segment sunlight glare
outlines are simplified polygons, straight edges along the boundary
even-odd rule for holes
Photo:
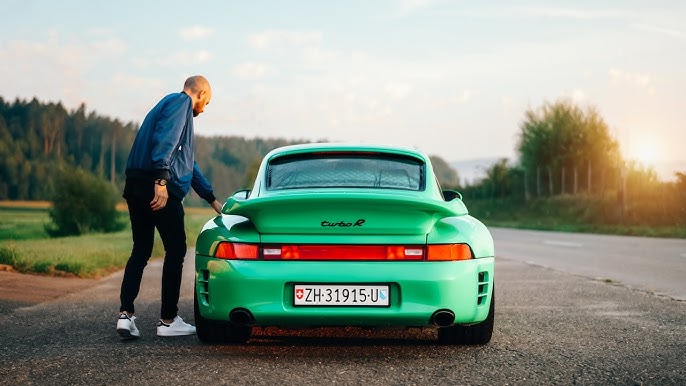
[[[631,158],[642,164],[646,166],[654,166],[658,160],[660,156],[660,152],[658,146],[654,141],[648,140],[644,140],[634,144],[632,151]]]

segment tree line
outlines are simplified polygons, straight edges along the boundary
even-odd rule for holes
[[[581,215],[588,221],[598,223],[686,226],[686,172],[676,172],[674,181],[663,182],[659,180],[654,169],[623,158],[617,140],[612,137],[608,126],[594,107],[582,108],[567,100],[557,100],[526,111],[519,128],[517,148],[517,162],[503,158],[489,167],[483,179],[467,186],[459,187],[466,199],[507,200],[512,206],[535,205],[545,199],[564,198],[561,205],[567,205],[571,199],[577,202],[582,201],[587,208]]]
[[[56,177],[62,169],[72,167],[83,170],[111,183],[118,190],[122,190],[125,177],[125,167],[129,151],[139,126],[136,122],[125,122],[100,115],[93,111],[87,112],[85,103],[70,112],[60,103],[43,103],[34,98],[29,101],[17,99],[11,103],[0,98],[0,200],[49,200],[54,190]],[[246,175],[249,169],[269,151],[276,147],[292,143],[284,139],[247,139],[240,137],[209,138],[196,136],[196,159],[218,193],[227,195],[247,184]]]
[[[686,226],[686,173],[676,173],[674,182],[659,181],[654,170],[623,159],[618,143],[611,135],[607,124],[593,106],[584,109],[567,100],[559,100],[526,110],[520,126],[517,147],[517,160],[502,159],[491,166],[483,179],[470,185],[460,186],[458,174],[440,157],[430,156],[441,186],[460,190],[466,200],[504,200],[514,207],[556,197],[570,198],[583,203],[590,221],[622,223],[647,223],[674,226]],[[55,196],[60,177],[76,169],[108,183],[116,194],[120,194],[124,181],[126,160],[139,125],[133,122],[125,122],[87,111],[84,103],[70,112],[59,102],[42,103],[36,99],[7,101],[0,97],[0,200],[50,200]],[[247,139],[237,136],[211,137],[196,136],[195,158],[221,198],[252,184],[259,163],[266,153],[279,146],[305,142],[282,139]],[[192,204],[199,204],[201,200],[192,194],[187,200]]]
[[[89,173],[102,180],[109,181],[116,191],[121,192],[125,178],[125,167],[131,145],[139,127],[138,123],[121,121],[87,111],[85,103],[70,112],[59,102],[42,103],[36,99],[7,101],[0,97],[0,200],[51,200],[58,184],[57,179],[65,169],[75,168]],[[212,183],[219,198],[224,197],[241,188],[251,186],[260,162],[267,153],[277,147],[290,144],[308,142],[275,138],[261,138],[247,139],[239,136],[211,137],[195,136],[195,158],[206,176]],[[441,180],[448,184],[454,184],[460,179],[442,158],[431,156]],[[200,199],[192,193],[187,200],[191,203],[200,203]]]

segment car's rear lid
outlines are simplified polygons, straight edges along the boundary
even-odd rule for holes
[[[354,193],[348,192],[324,192],[278,195],[242,200],[228,199],[222,213],[243,216],[249,219],[260,234],[359,235],[426,235],[437,221],[445,217],[466,214],[466,210],[459,200],[452,202],[428,199],[419,195],[390,193]]]

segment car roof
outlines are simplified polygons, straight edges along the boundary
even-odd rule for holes
[[[284,146],[275,149],[268,153],[265,158],[270,159],[286,155],[317,152],[322,151],[348,151],[377,152],[399,154],[415,157],[426,161],[429,157],[422,151],[418,149],[393,145],[372,144],[366,143],[327,142],[321,142],[317,143],[308,143]]]

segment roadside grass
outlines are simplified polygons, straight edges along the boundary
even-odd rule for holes
[[[9,206],[3,201],[0,205],[0,264],[11,265],[17,272],[44,274],[60,276],[75,276],[89,278],[101,277],[123,268],[128,260],[132,245],[130,226],[119,232],[90,234],[79,236],[56,238],[49,238],[44,229],[44,225],[50,221],[48,213],[49,204],[42,206],[34,204],[23,207],[14,204]],[[189,247],[193,246],[200,230],[206,221],[215,216],[212,208],[185,208],[187,241]],[[152,258],[158,258],[164,255],[163,245],[157,234]],[[126,209],[120,206],[120,216],[127,216]]]
[[[49,238],[44,225],[50,222],[48,211],[50,206],[49,202],[16,202],[0,201],[0,264],[10,265],[18,272],[93,278],[103,276],[125,267],[132,245],[130,226],[126,220],[127,228],[119,232],[104,234],[89,234],[75,237]],[[465,202],[471,214],[489,226],[497,226],[515,228],[575,232],[661,237],[686,238],[686,226],[659,224],[659,216],[639,216],[646,223],[655,222],[650,225],[636,223],[622,224],[616,206],[603,201],[583,200],[562,197],[553,199],[539,199],[524,203],[511,200],[466,199]],[[193,247],[202,225],[215,215],[210,207],[186,207],[186,229],[188,247]],[[162,243],[157,234],[153,258],[161,258],[164,254]],[[121,216],[127,217],[126,205],[119,204],[118,209]]]
[[[34,208],[8,207],[0,206],[0,240],[8,240],[6,239],[21,240],[38,239],[47,238],[48,236],[45,230],[45,224],[49,221],[49,217],[45,208]]]
[[[533,199],[527,202],[505,199],[466,199],[465,203],[469,210],[470,214],[482,221],[485,225],[491,226],[537,230],[639,236],[670,238],[686,238],[686,226],[669,224],[664,223],[665,216],[655,215],[637,215],[633,213],[622,215],[620,207],[610,199],[564,197],[559,197],[543,199]]]
[[[628,226],[596,225],[590,224],[561,224],[557,222],[552,223],[547,221],[503,220],[486,219],[481,222],[490,227],[496,227],[535,230],[565,232],[588,233],[614,235],[651,237],[666,238],[686,238],[686,230],[684,227],[668,226],[650,227],[652,226],[636,226],[634,225]]]

